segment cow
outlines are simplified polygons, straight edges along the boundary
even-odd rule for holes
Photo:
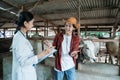
[[[116,56],[117,58],[117,63],[120,64],[120,45],[119,47],[120,43],[119,38],[120,40],[119,36],[118,36],[113,39],[116,41],[110,42],[106,42],[106,46],[107,52],[110,56],[110,58],[111,64],[115,64],[116,63],[115,58]]]
[[[81,39],[80,50],[80,56],[78,56],[78,60],[79,60],[84,63],[85,60],[89,61],[93,63],[94,62],[96,62],[97,58],[96,56],[99,52],[100,47],[100,43],[98,42],[94,42],[92,37],[92,39],[86,38],[88,39],[82,40],[84,39]],[[98,38],[93,38],[96,39]],[[82,45],[82,46],[81,47],[81,45]]]

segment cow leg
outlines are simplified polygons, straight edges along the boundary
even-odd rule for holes
[[[120,66],[120,58],[119,56],[118,63]]]
[[[105,51],[105,63],[110,63],[111,62],[110,51],[109,53],[108,48],[106,53]]]
[[[112,61],[111,56],[110,54],[108,59],[110,59],[108,61],[110,62],[107,62],[111,64]]]
[[[120,57],[118,55],[117,60],[117,64],[120,65]]]
[[[107,63],[107,55],[106,53],[105,59],[105,63]]]
[[[119,64],[119,57],[117,55],[117,63],[115,64]]]
[[[109,55],[111,56],[111,64],[115,64],[116,60],[115,62],[115,57],[113,55]]]
[[[102,61],[101,60],[101,56],[99,54],[98,56],[98,62]]]
[[[97,57],[96,59],[95,55],[92,50],[89,51],[91,52],[87,55],[90,56],[90,61],[92,62],[96,62]]]
[[[120,65],[120,54],[118,54],[117,57],[117,64]]]

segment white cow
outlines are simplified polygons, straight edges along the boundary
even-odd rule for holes
[[[90,39],[83,40],[83,42],[82,42],[84,46],[82,47],[84,47],[84,51],[80,52],[82,53],[86,55],[88,56],[86,57],[89,57],[90,62],[95,62],[97,58],[96,57],[96,56],[99,52],[100,46],[99,42],[94,42],[91,40],[96,39],[98,38],[94,38]],[[81,57],[82,57],[82,56],[81,55]]]

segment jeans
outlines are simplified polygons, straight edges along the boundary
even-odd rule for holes
[[[54,70],[54,80],[63,80],[64,76],[65,76],[66,79],[64,80],[76,80],[75,77],[75,67],[72,68],[65,71],[58,71]]]

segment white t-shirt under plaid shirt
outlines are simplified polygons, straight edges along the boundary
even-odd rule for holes
[[[62,71],[63,71],[73,68],[75,65],[73,59],[69,54],[70,50],[71,38],[73,36],[69,36],[65,35],[64,36],[62,44],[62,52],[61,61],[61,65]]]

